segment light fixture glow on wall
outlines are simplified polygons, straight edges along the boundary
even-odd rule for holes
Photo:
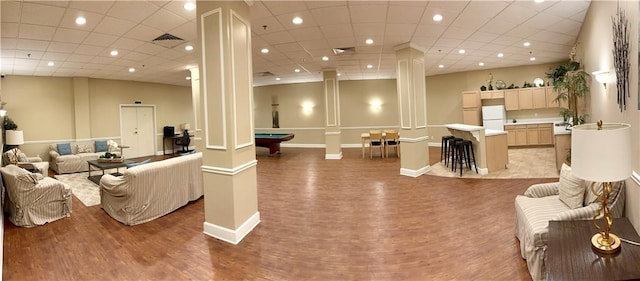
[[[310,102],[304,102],[302,105],[303,112],[306,116],[307,115],[311,114],[313,110],[314,104]]]
[[[376,99],[372,100],[371,100],[370,104],[370,108],[372,112],[377,112],[381,111],[382,103],[380,100]]]
[[[610,77],[609,72],[608,70],[598,70],[600,71],[596,71],[592,72],[592,74],[598,82],[602,83],[605,89],[606,89],[606,84],[610,81]]]

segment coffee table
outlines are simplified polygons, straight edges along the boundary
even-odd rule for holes
[[[131,160],[125,160],[122,162],[99,162],[96,160],[88,160],[88,179],[98,185],[102,176],[105,174],[105,170],[112,169],[116,168],[116,173],[112,173],[112,175],[117,176],[123,175],[119,172],[119,168],[124,167],[128,164],[134,162]],[[98,168],[103,173],[96,175],[91,175],[92,170],[91,168],[92,166]]]

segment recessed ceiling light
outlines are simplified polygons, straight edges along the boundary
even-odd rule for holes
[[[461,54],[465,54],[467,52],[463,49],[461,49],[457,51],[459,52],[457,53]]]
[[[534,61],[537,59],[534,57],[530,57],[530,61]]]
[[[329,57],[325,56],[323,56],[322,59],[324,61],[328,61],[329,59]]]
[[[369,64],[367,66],[368,70],[369,69],[373,68],[373,65]]]
[[[262,50],[261,48],[261,53],[265,54],[268,53],[269,53],[269,49],[265,48],[263,48]]]
[[[191,45],[186,45],[185,48],[186,51],[191,51],[195,48]]]
[[[75,21],[77,25],[82,25],[86,24],[86,18],[85,18],[81,16],[80,16],[78,17],[77,17]]]
[[[372,39],[366,39],[365,42],[366,44],[370,45],[374,43],[374,40]]]
[[[190,11],[195,9],[196,8],[196,4],[192,2],[189,2],[185,3],[183,7],[185,8],[183,9]]]
[[[433,17],[433,21],[438,22],[442,21],[443,17],[443,16],[439,14],[435,14]]]
[[[299,73],[300,71],[301,70],[297,68],[293,70],[295,71],[293,72]]]
[[[529,42],[524,42],[523,45],[524,47],[528,47],[532,44]]]
[[[444,68],[444,66],[445,65],[442,64],[438,65],[438,68]]]
[[[337,73],[337,76],[341,76],[342,74],[341,73]]]
[[[116,56],[120,53],[116,50],[112,50],[110,53],[111,56]]]
[[[136,69],[132,67],[131,68],[130,67],[128,71],[132,73],[136,71]]]
[[[52,61],[49,61],[48,64],[48,66],[53,66],[56,64]]]
[[[276,77],[275,79],[276,81],[280,81],[282,79],[280,77]]]
[[[297,25],[298,25],[302,23],[303,23],[303,19],[299,17],[294,17],[296,18],[293,18],[292,22]]]
[[[498,52],[497,57],[501,58],[505,56],[504,55],[503,53],[499,53]]]
[[[191,78],[192,77],[188,76],[184,78],[187,80],[191,80]]]
[[[484,62],[479,62],[478,65],[480,66],[484,66],[485,65]]]

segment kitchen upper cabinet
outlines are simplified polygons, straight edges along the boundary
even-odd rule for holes
[[[524,89],[520,89],[519,92],[519,109],[533,109],[533,89],[531,88],[526,88]]]
[[[480,106],[475,108],[464,108],[463,111],[463,123],[468,125],[472,125],[481,126],[482,124],[481,110]]]
[[[536,109],[543,108],[547,108],[546,95],[546,89],[545,87],[541,87],[539,88],[533,88],[532,90],[532,94],[533,108]]]
[[[553,100],[555,100],[557,96],[557,91],[552,88],[554,87],[546,87],[545,90],[546,96],[546,100],[547,108],[568,108],[567,100],[560,100],[559,103]]]
[[[519,96],[519,90],[517,89],[511,89],[509,90],[505,90],[504,93],[505,104],[505,108],[507,111],[514,110],[518,110],[519,108],[519,99],[518,94]]]
[[[481,91],[480,94],[481,99],[500,99],[505,97],[504,92],[504,90],[496,90],[492,91]]]
[[[480,95],[478,91],[471,91],[467,92],[463,92],[463,108],[477,108],[481,107],[481,104]]]

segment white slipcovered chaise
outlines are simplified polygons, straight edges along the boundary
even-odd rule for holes
[[[533,280],[546,280],[545,260],[548,238],[548,222],[552,220],[560,221],[575,220],[591,220],[601,205],[590,189],[591,182],[581,180],[571,176],[570,168],[564,164],[562,169],[559,182],[538,184],[530,186],[523,195],[518,195],[515,200],[516,219],[515,234],[519,240],[522,258],[526,259],[528,268]],[[608,204],[612,215],[617,218],[622,216],[624,210],[625,192],[625,185],[623,181],[613,183],[613,190]],[[602,183],[596,183],[595,188],[599,193],[602,188]]]
[[[120,177],[105,175],[101,178],[100,185],[101,207],[113,218],[127,225],[134,225],[144,223],[165,215],[185,205],[190,201],[200,198],[204,194],[202,170],[202,153],[195,153],[128,168]]]

